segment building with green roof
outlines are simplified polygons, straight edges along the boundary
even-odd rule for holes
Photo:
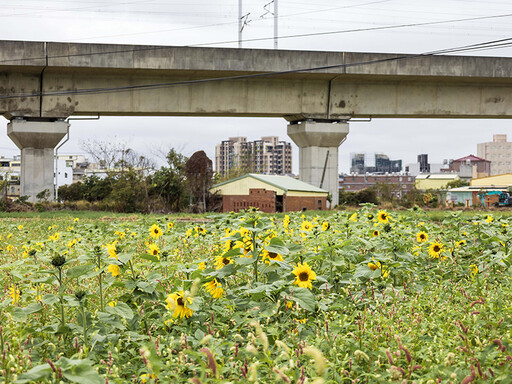
[[[215,185],[210,190],[211,193],[216,193],[222,196],[223,204],[223,212],[238,211],[252,207],[268,213],[310,210],[325,210],[328,195],[327,191],[291,177],[285,176],[256,174],[250,173],[240,177]]]

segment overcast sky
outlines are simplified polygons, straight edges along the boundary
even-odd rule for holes
[[[512,37],[512,1],[442,0],[278,0],[279,49],[404,53],[422,53]],[[11,40],[164,45],[197,45],[220,47],[238,47],[238,0],[0,0],[0,40]],[[155,157],[173,147],[188,156],[198,150],[203,150],[214,160],[214,144],[232,136],[246,136],[251,140],[270,135],[277,135],[288,141],[285,119],[241,118],[143,117],[101,117],[100,121],[72,121],[70,139],[61,149],[60,153],[83,153],[80,143],[89,138],[104,140],[120,140],[139,153]],[[476,152],[476,143],[490,141],[495,133],[506,133],[512,141],[512,120],[375,119],[370,122],[355,122],[350,124],[350,133],[340,150],[340,171],[347,172],[350,166],[350,152],[387,153],[391,159],[401,159],[406,163],[415,162],[418,153],[428,153],[431,162],[440,162],[447,158],[458,158]],[[243,40],[264,39],[242,43],[244,48],[273,48],[273,15],[266,10],[273,11],[273,5],[264,6],[272,0],[243,0],[242,14],[247,15],[243,35]],[[0,135],[0,153],[10,156],[20,153],[6,135]],[[472,55],[512,57],[512,47],[463,54]],[[291,38],[286,36],[324,32],[336,33]],[[294,147],[294,171],[298,173],[298,149]],[[423,24],[379,30],[375,27]],[[424,25],[429,22],[449,21],[453,22]],[[452,21],[479,17],[472,21]],[[359,31],[339,33],[355,29]]]

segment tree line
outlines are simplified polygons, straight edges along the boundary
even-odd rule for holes
[[[89,143],[83,147],[97,163],[105,167],[105,171],[102,177],[93,174],[86,176],[80,181],[59,187],[58,192],[58,201],[72,207],[72,203],[87,202],[87,208],[91,209],[112,210],[118,212],[174,212],[185,211],[202,212],[215,209],[218,203],[216,197],[208,193],[213,181],[213,174],[212,163],[203,151],[198,151],[189,158],[171,148],[165,157],[166,164],[157,169],[152,162],[142,156],[138,156],[134,151],[124,148],[111,148],[102,143],[93,144]]]

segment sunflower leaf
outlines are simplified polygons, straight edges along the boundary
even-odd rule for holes
[[[157,262],[159,261],[159,258],[157,256],[146,253],[144,253],[139,255],[141,259],[150,260],[148,261]]]
[[[287,289],[288,292],[284,291],[280,294],[284,299],[285,295],[288,300],[292,300],[299,304],[302,308],[310,312],[314,312],[316,307],[316,300],[312,292],[308,288],[304,288],[292,286]]]
[[[239,265],[249,265],[254,263],[257,259],[253,257],[242,257],[235,259],[234,262]]]

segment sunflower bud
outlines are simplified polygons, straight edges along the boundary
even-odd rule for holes
[[[60,268],[66,263],[66,259],[65,256],[61,255],[56,255],[51,259],[51,263],[54,267],[59,268]]]
[[[86,296],[86,292],[83,290],[79,290],[75,292],[75,297],[80,303],[82,300]]]

